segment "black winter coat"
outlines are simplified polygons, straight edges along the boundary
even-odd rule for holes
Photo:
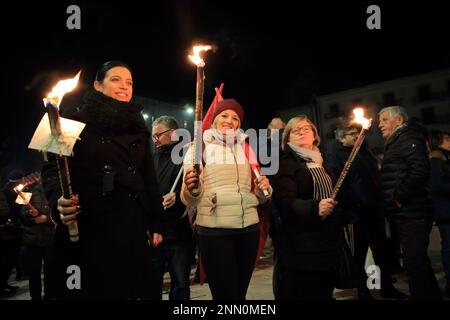
[[[39,224],[36,223],[27,206],[22,206],[21,218],[24,226],[23,240],[23,244],[29,246],[47,247],[52,245],[53,243],[55,224],[52,219],[50,210],[43,188],[41,184],[36,184],[31,186],[27,192],[31,192],[32,196],[29,203],[34,206],[41,215],[47,216],[47,221]]]
[[[445,221],[450,222],[450,152],[443,149],[440,149],[431,153],[431,173],[429,182],[434,210],[434,216],[436,221]],[[436,154],[437,151],[441,154]]]
[[[318,214],[318,202],[313,197],[313,179],[304,161],[287,145],[285,151],[281,157],[278,173],[270,180],[273,188],[273,198],[279,211],[281,222],[277,243],[277,251],[280,264],[286,267],[312,271],[325,270],[330,270],[336,267],[339,252],[342,245],[343,235],[343,229],[346,219],[341,210],[336,207],[334,212],[323,221]]]
[[[91,91],[86,94],[83,106],[77,112],[63,116],[86,123],[86,126],[75,146],[69,165],[72,181],[73,193],[78,194],[81,211],[77,218],[80,235],[80,243],[70,243],[67,227],[60,222],[56,207],[56,201],[61,195],[55,161],[47,163],[42,171],[43,181],[58,224],[55,237],[55,249],[59,274],[57,291],[61,298],[71,298],[78,297],[77,290],[67,291],[65,287],[67,264],[80,264],[82,279],[81,297],[92,299],[127,299],[152,298],[158,295],[158,278],[153,269],[153,250],[148,241],[146,231],[164,233],[161,222],[162,209],[149,141],[149,133],[141,114],[142,106],[117,101],[96,91]]]
[[[378,218],[383,217],[381,203],[382,199],[380,177],[376,160],[367,149],[366,144],[363,143],[357,155],[352,163],[351,167],[337,196],[337,200],[342,208],[350,213],[353,221],[368,218]],[[339,177],[346,162],[352,150],[352,147],[347,147],[338,141],[334,141],[332,151],[327,158],[327,164],[334,177]]]
[[[186,208],[180,198],[180,193],[183,180],[183,176],[182,174],[174,191],[176,195],[176,201],[174,205],[164,211],[165,221],[167,223],[166,232],[164,236],[164,241],[177,240],[192,241],[192,231],[187,213],[183,218],[181,218]],[[153,157],[162,203],[162,196],[169,193],[182,165],[181,164],[177,165],[172,161],[171,156],[172,149],[178,144],[176,143],[159,147]]]
[[[430,163],[426,144],[424,128],[417,125],[405,123],[404,126],[396,130],[393,135],[385,144],[384,155],[381,172],[381,180],[385,209],[386,214],[391,217],[418,218],[431,217],[432,210],[430,197],[428,187],[428,182],[430,171]],[[400,207],[395,204],[395,201],[399,203]]]

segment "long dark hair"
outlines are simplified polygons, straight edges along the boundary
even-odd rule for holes
[[[125,63],[121,61],[117,60],[112,60],[106,62],[101,65],[96,74],[95,80],[101,83],[104,79],[106,75],[107,72],[111,69],[115,67],[123,67],[129,70],[132,75],[132,71],[130,67]]]

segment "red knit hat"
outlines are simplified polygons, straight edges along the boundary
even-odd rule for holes
[[[225,110],[232,110],[236,112],[236,113],[239,117],[241,124],[242,124],[244,117],[244,111],[242,107],[236,100],[232,99],[225,99],[220,101],[219,101],[216,106],[214,111],[213,120],[214,122],[215,117]]]

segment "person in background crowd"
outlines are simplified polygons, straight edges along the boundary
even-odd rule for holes
[[[29,287],[30,295],[33,301],[42,301],[41,269],[43,263],[44,277],[44,282],[43,299],[48,300],[53,299],[52,294],[51,269],[50,265],[52,257],[52,248],[55,224],[51,217],[51,211],[48,205],[43,188],[39,180],[23,191],[32,193],[30,204],[37,210],[33,212],[28,206],[22,206],[22,212],[21,217],[24,227],[24,234],[23,239],[24,247],[24,266],[29,277]]]
[[[162,254],[162,265],[163,271],[167,265],[171,280],[171,285],[169,295],[169,300],[190,300],[190,278],[191,264],[193,253],[193,246],[192,231],[186,211],[186,208],[181,201],[180,194],[182,183],[181,177],[172,192],[171,190],[173,185],[182,166],[181,164],[177,165],[172,161],[171,154],[174,147],[178,141],[175,130],[178,129],[178,123],[174,117],[166,116],[162,116],[154,120],[152,127],[152,139],[157,149],[153,157],[160,192],[162,196],[162,204],[165,209],[164,213],[167,225],[167,229],[164,235],[164,241],[160,247]]]
[[[434,217],[440,231],[442,252],[442,261],[446,278],[445,294],[450,297],[450,133],[441,131],[433,131],[430,133],[429,144],[431,151],[430,155],[431,163],[431,173],[429,182],[430,190],[434,207]]]
[[[380,267],[381,275],[381,297],[402,299],[408,297],[396,289],[392,284],[388,258],[388,246],[385,230],[384,215],[380,204],[382,200],[380,178],[376,160],[369,151],[365,141],[355,158],[338,195],[337,199],[342,207],[351,217],[354,235],[354,257],[356,265],[358,298],[362,300],[372,300],[371,294],[367,286],[367,277],[365,266],[367,253],[370,246],[376,265]],[[362,128],[356,124],[343,123],[335,131],[336,138],[331,153],[327,158],[328,166],[336,178],[340,175]]]
[[[408,122],[408,116],[405,109],[400,106],[390,106],[382,109],[379,113],[379,127],[383,136],[386,141],[381,171],[381,182],[385,212],[391,219],[398,231],[401,245],[403,249],[405,267],[408,276],[410,295],[412,300],[425,299],[441,299],[440,291],[427,251],[432,224],[432,208],[431,199],[427,188],[430,171],[430,163],[426,143],[426,132],[422,126]]]

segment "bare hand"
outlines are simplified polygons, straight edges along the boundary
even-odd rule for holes
[[[163,237],[162,235],[157,233],[153,233],[152,242],[154,248],[155,246],[155,248],[163,241]]]
[[[60,213],[60,218],[63,223],[68,226],[74,222],[77,215],[81,212],[80,208],[81,208],[78,204],[78,197],[77,195],[73,195],[71,199],[66,199],[61,196],[58,200],[57,203],[57,208]]]
[[[265,176],[260,176],[260,178],[255,178],[254,182],[257,189],[258,189],[262,192],[265,190],[270,190],[270,186],[269,179]]]
[[[36,224],[39,224],[47,222],[48,218],[46,215],[40,215],[36,217],[35,216],[34,220]]]
[[[194,168],[191,168],[187,170],[184,178],[184,182],[188,191],[192,193],[192,191],[198,181],[198,186],[200,187],[199,175]]]
[[[175,204],[176,200],[176,194],[173,192],[171,192],[163,196],[163,200],[162,204],[165,210],[171,207]]]
[[[319,203],[319,216],[323,218],[324,218],[332,213],[334,209],[338,202],[330,198],[325,198],[327,199],[322,199]]]

